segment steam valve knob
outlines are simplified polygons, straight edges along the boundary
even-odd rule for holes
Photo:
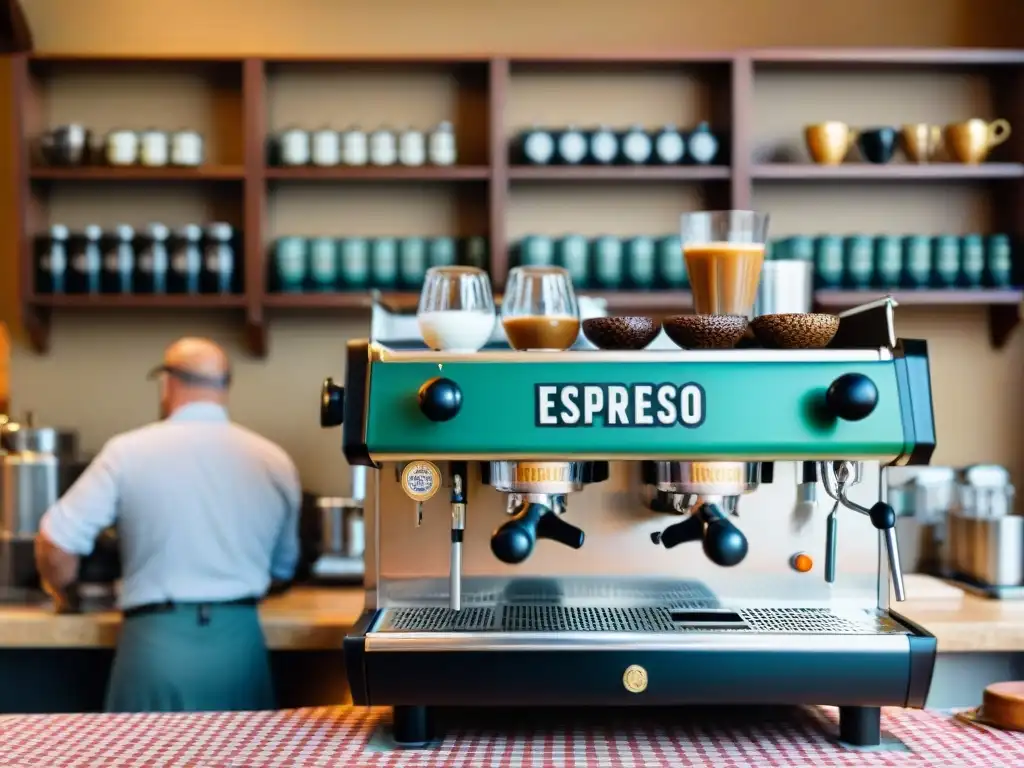
[[[418,391],[417,396],[419,407],[424,416],[428,419],[435,422],[444,422],[453,419],[460,411],[462,404],[462,391],[452,379],[438,377],[429,380],[422,385]]]
[[[322,428],[332,428],[342,425],[344,414],[344,388],[335,384],[332,378],[328,377],[323,382],[321,391],[320,422]]]
[[[887,530],[895,528],[896,522],[896,515],[894,510],[891,506],[884,502],[878,502],[869,509],[869,518],[875,528],[881,531]]]
[[[491,543],[492,553],[501,561],[510,564],[518,564],[524,562],[532,553],[536,540],[540,538],[553,540],[576,550],[583,546],[585,536],[582,530],[564,521],[544,505],[535,503],[524,503],[512,517],[492,534]]]
[[[861,373],[847,373],[834,380],[827,390],[825,397],[826,406],[835,417],[848,421],[858,421],[864,419],[874,411],[878,404],[879,394],[877,387],[871,379]]]

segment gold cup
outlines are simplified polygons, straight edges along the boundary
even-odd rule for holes
[[[806,144],[812,159],[815,163],[826,165],[838,165],[842,163],[857,138],[857,132],[845,123],[834,121],[830,121],[806,126],[804,130]]]
[[[941,129],[937,126],[924,123],[903,125],[901,129],[901,146],[909,161],[917,163],[925,163],[934,158],[941,141]]]
[[[991,122],[976,118],[960,123],[947,125],[942,132],[946,150],[954,161],[969,164],[979,164],[986,159],[991,149],[1003,143],[1011,134],[1011,125],[1006,119],[998,119]]]

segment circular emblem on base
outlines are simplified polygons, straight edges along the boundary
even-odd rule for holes
[[[646,670],[640,665],[630,665],[625,671],[622,678],[623,684],[627,691],[636,694],[645,691],[648,685],[648,675]]]
[[[437,466],[430,462],[421,460],[411,462],[404,468],[401,478],[401,485],[405,493],[414,501],[422,503],[434,496],[441,486],[441,474]]]

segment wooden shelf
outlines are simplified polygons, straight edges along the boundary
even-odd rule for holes
[[[870,65],[950,67],[969,66],[1005,66],[1024,65],[1024,51],[1010,49],[924,48],[766,48],[752,50],[749,54],[754,64],[794,64],[817,65],[839,64],[858,66]]]
[[[370,291],[346,293],[342,292],[332,293],[269,293],[264,298],[264,305],[269,308],[319,310],[368,310],[373,306],[374,294]],[[419,299],[419,292],[397,292],[378,293],[379,301],[390,308],[397,309],[415,309]]]
[[[119,309],[185,309],[190,310],[236,308],[243,308],[247,305],[245,297],[241,295],[127,295],[98,294],[90,295],[54,294],[52,295],[35,295],[28,298],[28,303],[36,307],[55,309],[94,309],[98,310]]]
[[[655,52],[634,55],[541,53],[524,57],[446,56],[225,57],[12,55],[11,124],[24,127],[11,140],[14,218],[22,224],[12,235],[20,261],[20,298],[25,324],[38,349],[46,349],[51,310],[239,309],[244,316],[245,337],[254,355],[266,354],[267,310],[365,312],[372,304],[371,293],[275,294],[267,292],[268,235],[290,229],[281,220],[282,199],[270,210],[268,188],[298,210],[325,201],[317,213],[329,222],[335,194],[362,194],[364,189],[304,190],[298,184],[324,182],[413,182],[457,184],[447,226],[455,232],[483,232],[489,237],[491,283],[499,293],[508,274],[509,231],[524,231],[534,210],[511,197],[519,185],[551,183],[552,188],[529,190],[545,208],[559,206],[560,183],[581,185],[563,194],[582,196],[578,207],[565,213],[579,232],[589,231],[589,220],[619,210],[611,199],[601,206],[587,205],[586,182],[607,183],[600,194],[638,196],[636,208],[655,223],[698,204],[710,209],[753,208],[758,183],[910,182],[937,184],[1001,181],[978,190],[991,196],[991,228],[1024,242],[1024,131],[1016,131],[1024,123],[1024,49],[747,49],[725,53]],[[761,86],[754,72],[829,72],[871,68],[963,73],[989,80],[992,115],[1008,119],[1015,131],[993,157],[1023,162],[993,162],[980,165],[891,163],[830,165],[753,163],[755,109]],[[214,220],[230,220],[240,228],[245,294],[238,296],[40,296],[33,293],[32,236],[54,221],[112,223],[123,212],[116,199],[98,213],[80,211],[92,194],[85,188],[49,184],[61,182],[127,182],[120,195],[133,196],[139,182],[157,182],[153,194],[159,196],[161,182],[240,182],[237,196],[219,195],[208,203]],[[617,72],[658,77],[655,94],[693,91],[661,80],[684,72],[709,97],[683,107],[714,125],[728,145],[720,166],[527,166],[508,163],[514,125],[529,124],[529,78],[598,77]],[[451,119],[459,135],[459,156],[470,165],[447,167],[267,167],[266,139],[289,120],[339,122],[342,116],[296,116],[286,96],[295,96],[298,75],[311,87],[305,96],[312,106],[337,93],[336,78],[360,67],[415,77],[421,68],[441,72],[437,93],[447,106],[433,110],[429,120]],[[189,122],[205,136],[212,164],[198,168],[32,167],[31,142],[45,129],[46,97],[69,85],[61,80],[95,64],[105,77],[134,79],[133,95],[146,99],[148,84],[137,80],[151,70],[176,79],[190,105]],[[988,306],[994,345],[1003,345],[1020,319],[1021,290],[1002,291],[898,291],[895,296],[904,306]],[[611,313],[665,315],[692,310],[692,296],[687,291],[582,291],[577,293],[606,299]],[[879,296],[880,292],[818,291],[815,302],[826,308],[850,307]],[[407,310],[415,309],[419,292],[391,291],[379,295],[384,304]],[[678,187],[664,210],[647,200],[643,183]],[[358,88],[368,96],[350,111],[374,119],[377,90]],[[181,221],[198,221],[205,202],[175,216],[174,206],[158,209]],[[365,225],[385,235],[395,214],[390,212]],[[363,227],[363,218],[348,217],[335,234]],[[799,141],[800,124],[793,124],[789,140]],[[391,199],[391,190],[381,190],[381,199]],[[88,115],[60,119],[90,121]],[[597,124],[605,118],[580,115]],[[410,201],[421,191],[411,186]]]
[[[693,181],[729,180],[732,170],[727,166],[710,165],[704,166],[553,166],[513,166],[509,168],[509,178],[513,180],[526,181]]]
[[[242,180],[245,176],[244,168],[240,166],[228,166],[210,165],[193,168],[175,167],[166,167],[154,168],[138,166],[117,167],[99,166],[57,167],[33,167],[29,173],[30,179],[38,181],[192,181],[219,180]]]
[[[994,179],[1011,179],[1024,177],[1024,163],[986,163],[975,165],[944,163],[923,164],[893,163],[882,165],[863,163],[851,163],[835,166],[795,163],[791,164],[763,164],[752,166],[751,177],[756,180],[793,181],[963,181]]]
[[[346,166],[328,167],[302,166],[304,167],[267,167],[264,172],[267,179],[274,180],[318,181],[483,181],[490,178],[491,172],[489,166],[427,166],[409,167],[397,166],[377,167],[373,166],[357,167]]]
[[[848,308],[867,303],[885,295],[892,296],[901,306],[974,306],[1019,305],[1024,297],[1024,289],[959,289],[937,290],[823,290],[815,291],[814,300],[816,305],[823,308]]]

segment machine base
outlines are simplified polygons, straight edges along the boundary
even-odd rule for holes
[[[392,737],[397,746],[409,748],[420,748],[428,746],[435,738],[442,735],[435,725],[435,715],[431,707],[414,705],[393,706],[392,729]],[[881,721],[881,707],[859,706],[845,706],[839,708],[839,719],[838,740],[848,745],[862,747],[880,746],[882,742]]]

